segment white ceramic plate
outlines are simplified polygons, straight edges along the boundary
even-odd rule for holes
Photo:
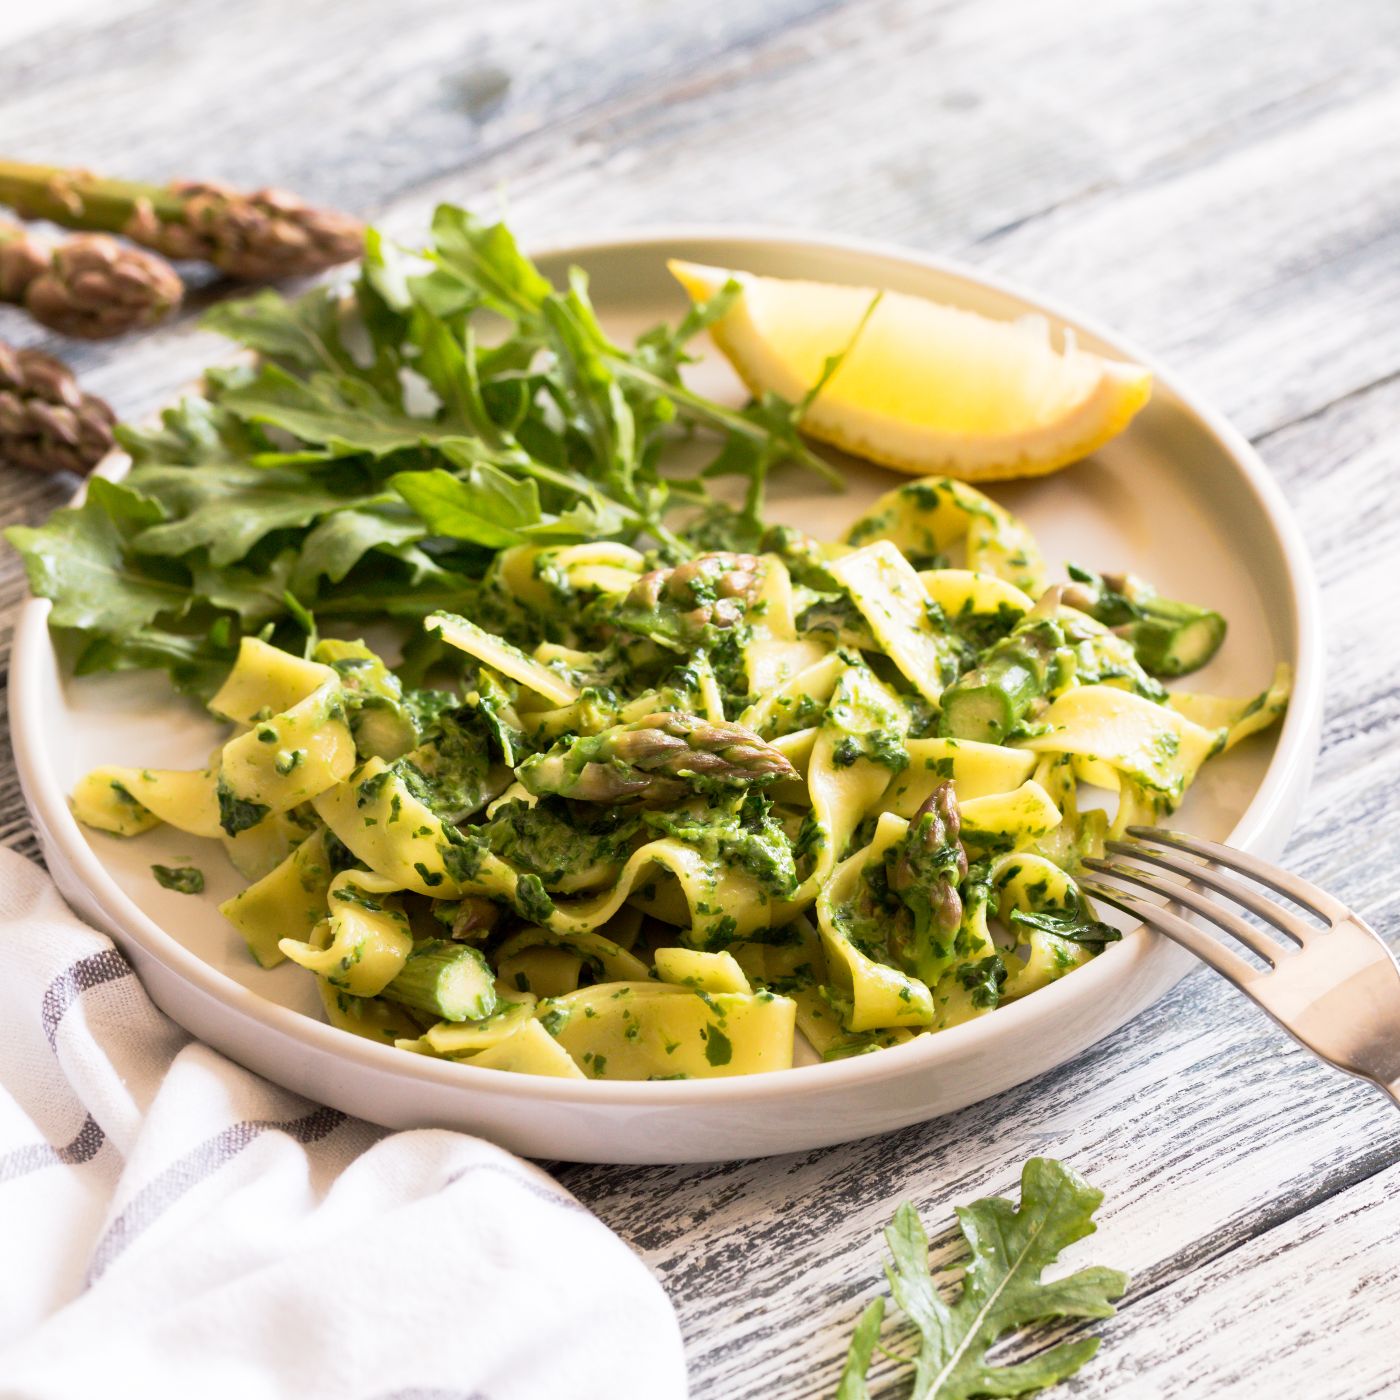
[[[508,1074],[414,1056],[334,1030],[317,1018],[311,979],[292,966],[259,970],[214,906],[240,883],[199,841],[165,828],[128,842],[78,828],[65,795],[86,769],[107,762],[174,767],[202,765],[219,732],[206,716],[172,696],[159,676],[64,677],[46,629],[47,602],[30,601],[22,608],[14,650],[10,711],[21,779],[49,866],[70,904],[120,942],[158,1005],[191,1032],[252,1069],[317,1100],[391,1127],[444,1126],[474,1131],[527,1155],[585,1161],[656,1162],[719,1160],[805,1149],[893,1129],[968,1105],[1059,1065],[1123,1024],[1163,994],[1191,966],[1187,955],[1140,929],[1067,978],[974,1022],[860,1058],[735,1079],[646,1083],[567,1081]],[[993,488],[995,497],[1030,522],[1053,570],[1065,559],[1142,573],[1168,594],[1211,603],[1230,619],[1227,645],[1191,688],[1243,696],[1264,688],[1278,659],[1295,666],[1295,696],[1283,726],[1208,765],[1174,823],[1264,854],[1278,854],[1295,819],[1316,752],[1321,709],[1322,661],[1316,588],[1298,532],[1265,468],[1245,440],[1159,366],[1155,397],[1126,434],[1087,462],[1042,481]],[[622,339],[684,310],[685,298],[664,269],[668,255],[786,276],[887,287],[1007,318],[1038,310],[1098,351],[1152,363],[1144,353],[1054,305],[953,265],[896,249],[763,231],[680,228],[551,249],[540,261],[556,277],[572,262],[587,268],[602,319]],[[898,477],[854,463],[852,489],[843,497],[789,477],[775,492],[772,516],[830,537]],[[149,866],[199,856],[209,882],[203,900],[163,890]],[[742,390],[714,355],[692,371],[693,384],[738,403]]]

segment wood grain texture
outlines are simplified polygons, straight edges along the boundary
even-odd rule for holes
[[[0,133],[16,155],[78,161],[154,178],[191,173],[282,185],[381,217],[393,231],[416,236],[439,198],[507,206],[528,239],[680,219],[757,221],[889,239],[963,258],[1080,305],[1156,351],[1254,436],[1298,514],[1323,583],[1330,674],[1323,754],[1287,860],[1400,939],[1400,583],[1400,314],[1400,10],[1389,0],[1087,0],[1072,7],[1024,0],[713,0],[703,4],[617,0],[586,12],[557,0],[511,4],[130,0],[36,25],[0,51]],[[1108,1193],[1099,1232],[1070,1258],[1129,1268],[1135,1281],[1097,1359],[1064,1392],[1099,1397],[1311,1395],[1332,1400],[1400,1393],[1393,1323],[1400,1285],[1400,1119],[1375,1092],[1324,1069],[1204,970],[1079,1062],[959,1114],[878,1140],[763,1162],[680,1168],[560,1167],[558,1175],[656,1268],[682,1316],[696,1400],[829,1396],[851,1323],[878,1286],[882,1224],[906,1197],[943,1229],[954,1202],[1013,1189],[1020,1162],[1034,1152],[1064,1157]],[[63,347],[89,384],[129,416],[149,413],[220,351],[189,317],[117,347]],[[61,488],[0,468],[0,521],[37,520],[60,499]],[[0,841],[35,851],[10,763],[0,758]],[[20,597],[17,561],[0,557],[0,607]],[[0,336],[49,343],[6,315]],[[226,287],[196,286],[191,312]]]

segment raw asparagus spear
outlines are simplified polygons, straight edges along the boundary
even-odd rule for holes
[[[164,187],[135,182],[100,178],[81,171],[0,160],[0,201],[26,217],[41,217],[69,228],[121,234],[170,258],[207,261],[232,276],[257,280],[311,274],[361,255],[365,228],[358,220],[339,212],[313,208],[287,192],[267,188],[248,194],[211,182],[176,182]]]
[[[1161,597],[1150,584],[1130,574],[1099,575],[1073,564],[1067,568],[1073,583],[1064,593],[1063,601],[1114,630],[1130,642],[1141,666],[1152,675],[1176,677],[1203,667],[1216,652],[1226,636],[1226,621],[1219,613],[1198,606]]]
[[[49,246],[18,225],[0,220],[0,300],[22,306],[41,324],[67,335],[90,339],[106,338],[156,323],[168,315],[181,301],[184,289],[179,277],[162,258],[139,249],[127,247],[105,234],[82,234]]]
[[[1064,682],[1066,665],[1063,650],[1067,644],[1062,626],[1052,618],[1031,613],[984,653],[978,665],[942,692],[940,731],[945,736],[991,743],[1003,742],[1025,718],[1035,702]]]
[[[42,473],[71,471],[84,476],[112,449],[115,415],[104,401],[83,392],[69,369],[59,360],[35,350],[17,350],[0,341],[0,462]]]
[[[449,1021],[477,1020],[491,1014],[496,1004],[494,977],[481,952],[472,945],[434,938],[417,945],[409,955],[402,969],[380,995],[416,1010]]]
[[[680,712],[652,714],[637,722],[613,727],[598,734],[559,741],[547,752],[528,759],[517,771],[518,780],[534,795],[554,793],[567,798],[598,802],[613,802],[634,799],[671,802],[693,792],[763,785],[795,774],[786,758],[749,729],[731,722],[713,722]]]

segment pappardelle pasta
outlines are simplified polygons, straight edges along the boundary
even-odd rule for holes
[[[1161,682],[1202,666],[1224,639],[1224,621],[1210,610],[1161,598],[1140,580],[1078,570],[1052,586],[1030,532],[987,496],[953,479],[929,478],[894,489],[835,543],[776,526],[754,554],[714,548],[674,565],[616,542],[506,548],[465,611],[430,616],[423,637],[443,683],[410,687],[361,640],[312,639],[301,656],[249,636],[209,709],[235,729],[200,772],[102,767],[77,785],[74,811],[88,826],[131,837],[162,823],[220,843],[249,886],[220,907],[265,968],[289,959],[314,976],[332,1025],[420,1054],[542,1075],[636,1080],[724,1076],[792,1067],[798,1039],[826,1061],[885,1047],[983,1015],[1073,971],[1118,937],[1079,893],[1074,870],[1114,831],[1173,811],[1207,760],[1274,721],[1287,704],[1286,668],[1263,694],[1238,700],[1167,690]],[[1117,795],[1115,814],[1083,802],[1083,786]]]

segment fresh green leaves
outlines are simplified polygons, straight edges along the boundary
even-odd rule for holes
[[[246,635],[267,630],[298,647],[309,615],[409,619],[478,598],[495,551],[513,546],[613,539],[655,547],[675,561],[692,549],[667,523],[672,507],[714,504],[703,478],[664,458],[681,438],[707,433],[726,469],[748,476],[747,506],[756,511],[769,470],[784,457],[829,471],[795,435],[796,410],[772,401],[745,411],[714,405],[681,383],[687,343],[728,306],[737,289],[729,287],[673,328],[655,327],[630,351],[615,345],[600,324],[579,271],[557,290],[522,253],[505,227],[445,205],[433,217],[433,247],[415,254],[370,233],[363,268],[348,291],[323,285],[290,302],[270,289],[211,309],[206,323],[250,351],[252,361],[210,369],[204,391],[167,411],[156,427],[118,429],[134,467],[120,485],[94,480],[83,505],[57,512],[43,528],[11,530],[36,593],[54,600],[53,625],[77,635],[79,671],[162,666],[184,687],[207,691]]]
[[[541,306],[554,289],[522,253],[505,224],[487,224],[466,210],[441,205],[435,212],[432,225],[436,261],[476,295],[482,305],[516,322],[523,331],[537,330]]]
[[[443,469],[397,473],[389,482],[434,534],[466,540],[497,550],[526,542],[525,528],[539,524],[542,518],[537,487],[533,481],[515,479],[498,469],[478,464],[459,476]]]
[[[1018,1396],[1053,1385],[1077,1371],[1097,1351],[1099,1340],[1093,1336],[1060,1343],[1016,1364],[996,1365],[987,1360],[988,1351],[998,1340],[1033,1324],[1059,1318],[1105,1318],[1114,1315],[1112,1304],[1128,1287],[1125,1273],[1093,1266],[1047,1284],[1040,1277],[1068,1245],[1094,1232],[1093,1216],[1103,1196],[1060,1162],[1032,1157],[1022,1170],[1020,1206],[997,1196],[955,1209],[968,1254],[962,1288],[952,1304],[944,1300],[930,1272],[928,1240],[916,1209],[909,1202],[901,1206],[884,1234],[892,1257],[885,1271],[895,1303],[915,1327],[919,1341],[910,1400],[964,1400],[978,1396]],[[865,1308],[855,1332],[835,1400],[870,1400],[865,1376],[879,1340],[884,1304],[879,1298]]]
[[[15,527],[6,536],[23,555],[31,589],[38,595],[53,599],[52,626],[107,632],[125,632],[150,622],[163,611],[183,606],[186,594],[178,579],[164,578],[155,566],[148,566],[130,557],[130,541],[162,519],[161,507],[126,486],[96,478],[89,483],[87,501],[83,506],[58,510],[42,528]]]
[[[242,344],[272,363],[306,371],[353,372],[356,366],[342,343],[341,332],[343,306],[332,288],[321,285],[291,303],[269,288],[245,298],[215,305],[203,317],[203,326]]]
[[[351,457],[363,454],[375,457],[428,445],[460,430],[400,412],[381,398],[367,381],[348,375],[314,374],[303,380],[273,364],[264,364],[256,379],[223,391],[219,403],[246,423],[278,428],[302,443],[318,447],[326,457]]]
[[[132,539],[133,550],[142,554],[179,557],[202,548],[215,569],[243,560],[262,539],[274,531],[309,526],[340,508],[379,500],[379,492],[347,490],[335,482],[292,468],[262,469],[247,463],[209,463],[194,471],[186,467],[151,465],[135,469],[128,478],[129,486],[158,507],[157,520]]]

